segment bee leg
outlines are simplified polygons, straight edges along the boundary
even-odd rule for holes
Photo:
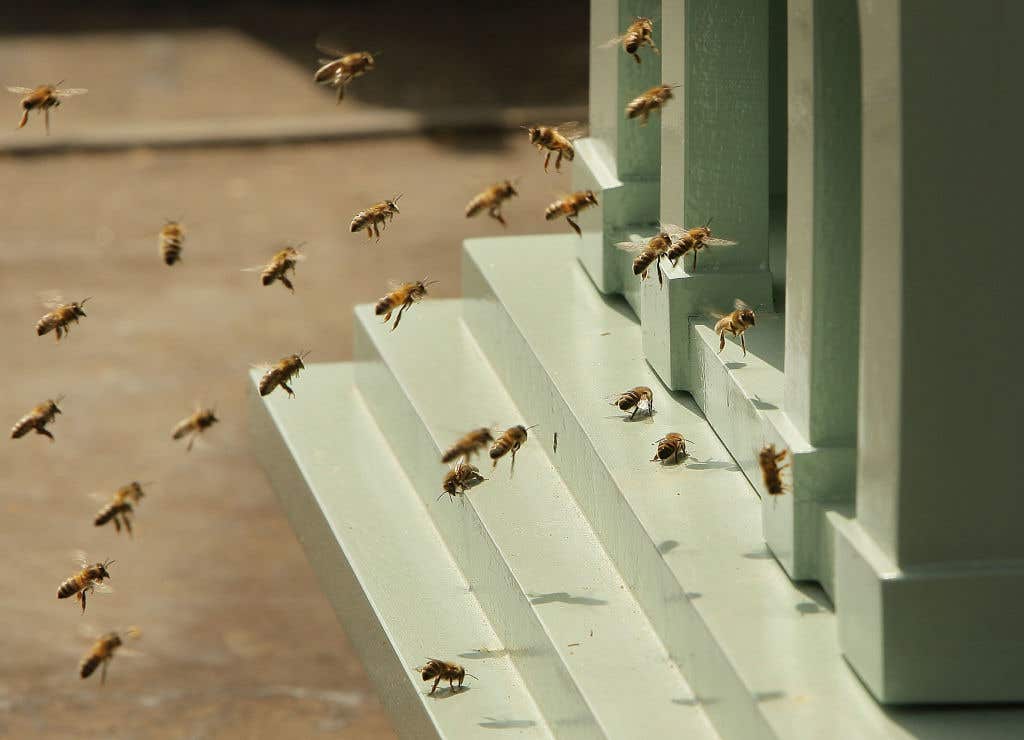
[[[663,288],[663,277],[662,270],[660,264],[661,258],[659,257],[656,263],[656,270],[659,282],[659,286]]]
[[[49,108],[44,108],[44,116],[46,132],[46,136],[50,134],[49,112]]]
[[[743,351],[743,356],[745,357],[747,353],[745,345],[745,339],[743,334],[742,333],[738,336],[740,336],[741,344]]]
[[[513,448],[511,452],[510,480],[513,477],[516,457],[516,448]]]
[[[499,209],[493,207],[490,212],[491,217],[498,221],[498,222],[507,227],[507,224],[502,215]]]
[[[630,416],[631,421],[634,418],[637,413],[639,409],[639,403],[637,403],[633,408],[633,410]]]
[[[106,676],[108,659],[104,658],[101,663],[101,685],[105,684],[105,678]]]
[[[384,315],[383,319],[384,323],[390,322],[390,318],[392,314],[392,313],[391,309]]]
[[[544,168],[545,172],[548,172],[548,167],[551,155],[551,151],[548,151],[545,157],[544,164]]]
[[[373,234],[372,228],[371,226],[367,226],[367,230],[368,238],[372,238]]]
[[[373,222],[373,230],[377,240],[379,240],[381,235],[378,224],[375,220],[375,222]]]
[[[637,64],[642,64],[641,59],[637,53],[635,51],[631,54],[635,60]]]
[[[283,381],[279,383],[280,387],[285,390],[289,397],[294,397],[294,391]]]
[[[19,129],[24,127],[27,123],[29,117],[30,109],[25,109],[19,124],[18,127]]]
[[[41,435],[45,436],[49,438],[52,443],[56,440],[51,433],[43,427],[36,427],[36,432]]]
[[[58,325],[55,330],[55,341],[59,341],[61,338],[63,333],[63,329]]]
[[[130,517],[127,512],[122,515],[123,522],[127,532],[130,537],[133,537],[133,532]]]
[[[560,171],[560,165],[563,158],[563,151],[559,149],[555,164],[556,171]]]
[[[394,331],[398,326],[402,317],[402,315],[408,306],[411,305],[408,301],[400,307],[393,326],[392,327],[391,331]]]
[[[121,528],[119,518],[118,516],[114,516],[112,520],[113,524],[115,525],[115,529],[117,533],[120,533]]]
[[[191,451],[193,445],[196,438],[196,434],[194,432],[189,436],[189,440],[186,449],[187,452]]]
[[[280,279],[285,286],[292,292],[294,292],[294,287],[292,283],[286,276],[282,275]]]
[[[582,233],[580,227],[573,221],[571,216],[567,216],[566,219],[569,224],[577,234],[578,236],[582,237]]]
[[[84,615],[86,608],[86,589],[81,590],[76,596],[81,602],[81,610]]]
[[[719,353],[720,353],[724,350],[725,344],[724,332],[723,330],[720,334],[720,344]]]
[[[698,250],[695,248],[693,251],[693,260],[692,271],[694,272],[696,271],[697,259]]]
[[[337,87],[338,94],[337,96],[336,105],[341,103],[344,97],[344,84],[339,84]]]
[[[438,676],[435,681],[431,690],[429,693],[432,695],[434,694],[439,683],[442,677]]]

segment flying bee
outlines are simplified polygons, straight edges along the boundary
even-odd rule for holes
[[[579,191],[555,201],[546,207],[545,218],[549,221],[564,216],[568,223],[577,234],[582,238],[582,233],[580,228],[573,218],[578,216],[580,211],[592,205],[599,205],[593,190]]]
[[[487,480],[481,476],[477,467],[464,461],[460,461],[447,472],[444,478],[442,486],[443,490],[438,499],[446,493],[452,498],[465,493],[470,489]]]
[[[51,302],[52,309],[42,316],[36,324],[37,336],[43,336],[51,331],[55,331],[55,337],[58,342],[64,335],[69,333],[70,323],[78,323],[79,317],[86,317],[83,307],[90,298],[66,304]]]
[[[302,244],[295,247],[287,246],[275,254],[267,264],[242,270],[248,272],[260,272],[262,286],[271,286],[275,281],[279,281],[288,289],[294,293],[294,286],[287,274],[290,270],[294,278],[296,264],[306,258],[298,249]]]
[[[55,441],[53,435],[45,427],[55,420],[55,416],[62,413],[57,404],[62,401],[65,396],[61,395],[56,400],[49,399],[38,405],[16,422],[12,428],[11,437],[16,439],[21,437],[33,430],[38,434],[48,437],[51,442]]]
[[[682,435],[672,432],[667,434],[656,443],[657,447],[655,455],[650,461],[658,461],[665,463],[671,460],[676,463],[688,456],[686,445],[686,440]]]
[[[328,54],[330,58],[322,58],[318,61],[321,65],[315,72],[314,79],[316,83],[331,86],[337,88],[337,101],[339,105],[344,96],[345,88],[352,80],[375,68],[375,62],[374,55],[368,52],[356,52],[346,54],[333,48],[317,44],[317,48],[324,54]]]
[[[429,695],[434,694],[441,680],[448,680],[450,689],[454,693],[462,688],[463,682],[466,675],[476,678],[473,674],[467,673],[464,667],[457,664],[430,657],[424,666],[413,669],[420,673],[423,681],[435,680]],[[458,690],[453,684],[458,681]]]
[[[627,28],[624,34],[614,38],[602,45],[604,49],[622,44],[624,50],[634,58],[637,64],[641,64],[641,59],[637,52],[642,46],[650,46],[655,53],[660,55],[660,51],[655,44],[653,38],[653,32],[654,24],[652,19],[644,17],[635,17],[633,21]]]
[[[626,106],[626,114],[629,119],[640,117],[642,126],[647,125],[650,114],[655,111],[660,110],[673,96],[672,90],[678,85],[663,84],[651,88],[635,98]]]
[[[637,413],[640,409],[642,404],[646,406],[648,416],[652,416],[654,412],[653,405],[653,392],[649,387],[639,386],[614,396],[610,403],[617,406],[622,411],[632,411],[630,419],[634,418]]]
[[[20,102],[23,112],[18,128],[23,128],[28,121],[29,113],[33,110],[38,110],[44,113],[46,133],[50,133],[49,116],[50,109],[60,106],[62,98],[85,94],[89,90],[80,88],[61,89],[57,87],[64,81],[52,85],[42,85],[32,88],[12,86],[7,88],[10,92],[24,96]]]
[[[785,459],[789,454],[789,449],[783,449],[777,452],[773,443],[763,448],[759,454],[759,464],[762,472],[765,488],[770,495],[780,495],[791,489],[782,481],[781,471],[789,466],[789,463],[780,466],[778,463]]]
[[[713,237],[709,227],[711,219],[703,226],[681,230],[667,254],[668,258],[672,261],[673,267],[677,265],[679,260],[688,252],[693,251],[693,260],[692,271],[696,271],[697,255],[700,250],[714,246],[735,246],[738,242]]]
[[[101,685],[104,684],[108,665],[112,659],[115,651],[122,646],[127,638],[137,639],[141,635],[141,631],[136,628],[132,627],[126,630],[124,639],[116,630],[99,636],[89,651],[81,660],[79,671],[81,679],[87,678],[94,673],[97,668],[101,666]]]
[[[496,220],[503,226],[507,226],[501,212],[502,203],[514,196],[519,196],[512,181],[506,180],[495,184],[476,195],[469,203],[466,208],[465,214],[467,218],[473,217],[486,208],[488,215]]]
[[[756,325],[756,314],[750,306],[738,298],[734,304],[735,310],[726,315],[713,314],[718,320],[714,328],[715,333],[720,336],[720,347],[719,352],[723,351],[725,346],[725,333],[727,332],[740,339],[744,358],[746,354],[744,332],[751,327]]]
[[[279,386],[284,389],[289,397],[295,396],[293,390],[289,387],[288,382],[305,368],[303,361],[310,351],[299,354],[291,354],[281,359],[267,370],[260,380],[258,387],[261,396],[266,396]]]
[[[393,290],[378,300],[375,309],[375,315],[383,315],[384,324],[388,322],[396,307],[398,311],[391,332],[397,328],[405,310],[427,295],[427,286],[439,281],[429,281],[425,278],[419,281],[396,284]]]
[[[183,225],[179,222],[168,218],[160,231],[158,238],[159,251],[166,265],[171,266],[180,260],[185,238],[185,231]]]
[[[660,232],[649,239],[640,239],[633,241],[625,241],[616,243],[615,247],[628,252],[639,252],[633,260],[633,272],[644,280],[647,278],[650,266],[655,265],[659,285],[663,285],[663,271],[661,265],[662,258],[667,256],[672,244],[673,234],[682,231],[678,227],[671,225],[662,225]]]
[[[380,227],[386,227],[388,221],[400,212],[396,204],[402,193],[391,199],[380,202],[356,214],[351,222],[350,231],[354,234],[365,227],[369,238],[375,237],[380,240]]]
[[[441,463],[449,463],[460,457],[464,457],[467,461],[473,455],[480,451],[487,445],[495,441],[489,428],[483,427],[471,431],[460,438],[444,453],[441,459]]]
[[[63,599],[74,595],[81,605],[82,613],[85,611],[87,594],[95,592],[104,592],[110,589],[102,581],[111,577],[107,569],[116,561],[108,560],[101,563],[88,564],[83,553],[78,553],[76,557],[81,569],[76,573],[62,582],[57,591],[57,599]]]
[[[489,455],[493,461],[492,468],[496,468],[499,459],[511,451],[511,469],[514,473],[515,457],[517,452],[527,440],[527,434],[528,430],[536,427],[537,425],[526,427],[522,425],[517,425],[508,429],[494,441],[489,451]]]
[[[176,440],[188,435],[189,439],[187,447],[187,451],[191,450],[195,440],[201,433],[219,421],[213,409],[198,408],[195,412],[178,423],[175,427],[172,433],[172,438]]]
[[[547,173],[550,159],[552,153],[557,153],[555,164],[556,171],[560,171],[560,165],[563,157],[569,161],[573,161],[575,154],[573,141],[585,135],[585,129],[577,122],[567,122],[554,126],[547,126],[541,125],[530,127],[523,127],[528,133],[530,141],[541,152],[547,151],[544,162],[544,169]]]
[[[131,517],[133,513],[133,505],[138,503],[145,496],[141,484],[134,480],[132,483],[122,486],[116,491],[111,499],[96,515],[94,521],[94,526],[102,526],[109,522],[113,522],[117,533],[121,532],[122,523],[128,533],[132,537]]]

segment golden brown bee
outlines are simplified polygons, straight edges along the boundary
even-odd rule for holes
[[[518,194],[512,181],[506,180],[490,187],[476,195],[467,205],[465,214],[467,218],[473,217],[486,208],[489,215],[503,225],[507,225],[501,213],[501,206],[504,201]]]
[[[586,129],[576,122],[569,122],[553,126],[540,125],[531,127],[521,127],[527,130],[530,141],[541,152],[547,150],[544,162],[544,169],[547,173],[550,159],[552,153],[557,153],[555,164],[556,171],[560,171],[560,166],[563,156],[570,162],[574,160],[575,150],[572,142],[584,135]]]
[[[663,285],[663,272],[661,266],[661,259],[667,256],[668,252],[672,245],[673,234],[682,231],[677,227],[670,225],[663,225],[659,233],[648,239],[637,239],[633,241],[625,241],[616,243],[615,247],[628,252],[639,252],[633,260],[633,272],[643,279],[647,278],[650,266],[653,264],[656,268],[659,285]]]
[[[690,229],[683,229],[675,236],[674,241],[667,254],[668,259],[672,261],[673,267],[677,266],[679,260],[688,252],[693,251],[693,260],[692,271],[696,271],[697,255],[700,250],[714,246],[735,246],[737,242],[725,239],[711,237],[712,233],[709,227],[710,220],[703,226]]]
[[[346,54],[336,49],[318,44],[317,49],[331,57],[319,59],[321,65],[315,72],[314,79],[316,83],[331,86],[337,89],[337,101],[339,105],[344,96],[345,86],[354,79],[375,68],[375,60],[373,54],[366,52],[356,52]]]
[[[491,430],[487,428],[479,428],[469,432],[455,442],[443,455],[441,459],[441,463],[449,463],[460,457],[464,457],[467,460],[486,446],[494,441]]]
[[[446,473],[442,486],[443,490],[438,499],[446,493],[452,498],[465,493],[473,487],[486,480],[481,476],[477,467],[464,461],[460,461]]]
[[[198,408],[194,413],[179,422],[175,427],[172,433],[172,438],[176,440],[188,435],[189,439],[187,447],[187,451],[191,450],[195,440],[198,435],[219,421],[215,414],[214,410],[208,409]]]
[[[488,453],[493,461],[492,468],[496,468],[498,460],[506,454],[511,453],[511,468],[514,472],[515,459],[516,453],[527,440],[527,431],[538,426],[525,427],[522,425],[516,425],[506,430],[492,445]]]
[[[389,321],[393,311],[397,308],[398,312],[391,330],[392,332],[397,328],[405,310],[427,295],[426,287],[439,281],[429,281],[425,278],[419,281],[395,284],[395,289],[379,299],[375,307],[375,315],[382,316],[385,323]]]
[[[86,608],[86,598],[89,593],[107,590],[102,581],[111,577],[107,569],[111,565],[117,561],[109,560],[101,563],[87,564],[84,554],[79,553],[76,557],[81,569],[58,586],[57,599],[63,599],[74,595],[81,604],[82,613]]]
[[[427,681],[435,678],[430,694],[434,694],[440,680],[448,680],[452,692],[462,689],[463,682],[466,675],[476,678],[473,674],[469,674],[461,665],[430,657],[425,665],[414,669],[421,674],[422,680]],[[453,684],[458,681],[458,690]]]
[[[55,415],[62,413],[57,404],[63,400],[63,394],[55,400],[50,399],[34,407],[31,411],[16,422],[12,429],[11,438],[19,438],[34,430],[38,434],[48,437],[52,443],[55,437],[44,427],[55,420]]]
[[[375,237],[380,240],[380,227],[386,227],[388,221],[400,212],[396,204],[397,200],[403,195],[401,193],[392,199],[380,202],[356,214],[351,223],[350,230],[354,234],[365,227],[369,238]]]
[[[789,466],[789,463],[780,466],[778,463],[785,459],[790,452],[786,449],[776,452],[775,445],[771,444],[762,449],[759,454],[759,464],[762,472],[765,488],[770,495],[780,495],[789,490],[789,486],[782,481],[781,471]]]
[[[621,44],[626,52],[632,56],[639,65],[641,63],[641,59],[637,52],[640,47],[649,46],[655,53],[660,55],[660,51],[656,46],[653,40],[653,32],[654,24],[652,19],[644,17],[635,17],[633,21],[627,28],[624,34],[614,38],[601,46],[607,48]]]
[[[626,114],[629,119],[641,117],[641,125],[646,125],[651,113],[660,109],[669,100],[673,97],[672,91],[675,85],[662,84],[651,88],[635,98],[626,106]]]
[[[124,640],[118,632],[110,632],[98,637],[90,650],[81,660],[79,672],[82,679],[87,678],[94,673],[97,667],[101,667],[101,685],[105,683],[106,672],[108,664],[112,659],[114,652],[124,644]],[[142,633],[136,628],[129,628],[126,632],[126,637],[136,638]]]
[[[640,386],[614,396],[610,403],[617,406],[620,410],[627,411],[633,410],[629,418],[633,419],[640,409],[642,404],[646,405],[648,417],[653,415],[653,391],[648,387]]]
[[[62,336],[69,333],[70,323],[78,323],[79,317],[87,317],[82,306],[91,298],[87,298],[80,301],[67,304],[58,304],[40,318],[36,325],[37,335],[41,336],[55,330],[56,341],[60,340]]]
[[[171,266],[180,260],[185,238],[185,231],[183,225],[177,221],[168,219],[160,231],[158,239],[159,251],[166,265]]]
[[[245,271],[259,271],[262,285],[267,287],[279,280],[287,289],[294,292],[293,284],[286,274],[290,271],[294,275],[297,262],[306,259],[297,247],[288,246],[276,253],[266,265],[246,269]]]
[[[96,515],[94,521],[94,526],[101,526],[112,521],[118,534],[123,524],[130,537],[132,535],[131,516],[133,512],[133,504],[137,504],[145,494],[139,482],[135,481],[129,484],[120,487],[115,493],[112,498]]]
[[[720,336],[720,352],[725,349],[725,333],[728,332],[740,338],[744,357],[746,353],[744,333],[748,328],[756,325],[756,316],[751,307],[738,298],[734,304],[735,310],[726,315],[714,314],[718,320],[714,328],[715,333]]]
[[[42,85],[32,88],[14,86],[7,88],[10,92],[24,96],[20,103],[23,110],[23,114],[18,126],[19,129],[24,127],[28,121],[29,113],[33,110],[43,111],[47,136],[50,130],[49,121],[49,109],[60,106],[62,98],[85,94],[89,90],[80,88],[62,89],[57,87],[63,80],[53,85]]]
[[[289,387],[288,382],[305,368],[303,360],[310,352],[309,351],[299,354],[291,354],[281,359],[267,370],[260,380],[258,387],[261,396],[266,396],[279,386],[284,389],[289,397],[295,396],[293,390]]]
[[[577,217],[580,211],[592,205],[599,205],[595,195],[591,189],[584,191],[578,191],[566,197],[555,201],[546,207],[545,219],[551,221],[564,215],[569,224],[578,235],[582,237],[582,231],[572,217]]]
[[[667,434],[660,440],[656,443],[657,447],[655,456],[650,460],[664,463],[672,460],[676,463],[687,457],[686,440],[682,435],[672,432]]]

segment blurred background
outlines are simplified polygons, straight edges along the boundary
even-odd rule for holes
[[[571,169],[547,176],[519,124],[584,118],[587,92],[587,3],[572,1],[501,6],[385,2],[9,4],[0,10],[2,85],[31,87],[56,81],[90,90],[52,112],[49,138],[37,113],[18,131],[19,97],[8,93],[0,122],[0,171],[6,187],[0,206],[0,366],[7,382],[0,409],[9,426],[40,401],[66,393],[52,443],[37,434],[0,443],[0,532],[12,582],[1,593],[0,736],[22,738],[388,738],[392,728],[249,449],[244,401],[249,365],[311,347],[311,362],[349,359],[352,306],[387,293],[387,279],[436,278],[432,296],[458,296],[461,240],[468,237],[567,230],[563,222],[545,223],[543,206],[571,187]],[[340,107],[331,90],[313,85],[317,39],[343,50],[379,52],[377,69],[352,82]],[[71,554],[79,548],[96,560],[112,558],[112,595],[92,598],[84,617],[72,600],[56,601],[56,586],[76,569]],[[98,633],[131,625],[143,629],[136,656],[115,657],[105,686],[78,677],[78,662]],[[131,480],[150,482],[136,511],[134,539],[91,523],[100,505],[89,493],[109,494]],[[33,332],[47,290],[74,300],[92,296],[85,318],[58,344]],[[279,284],[264,288],[248,267],[261,264],[286,243],[304,242],[308,259],[297,267],[294,296]],[[495,181],[519,176],[521,196],[504,207],[508,229],[485,217],[463,218],[469,198]],[[401,212],[377,244],[348,231],[353,213],[402,191]],[[200,402],[216,405],[220,422],[188,453],[169,431]],[[167,268],[157,252],[157,233],[167,217],[181,219],[188,230],[181,264]],[[417,331],[414,309],[400,331]]]

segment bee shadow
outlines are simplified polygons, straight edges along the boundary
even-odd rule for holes
[[[504,657],[510,655],[511,651],[506,648],[501,649],[490,650],[480,649],[469,652],[461,653],[458,656],[464,659],[479,660]]]
[[[697,470],[723,470],[731,472],[739,472],[740,468],[735,462],[727,461],[719,461],[713,460],[701,461],[694,458],[690,458],[695,462],[685,464],[687,468]]]
[[[538,605],[546,604],[555,602],[576,605],[594,606],[608,604],[606,600],[588,597],[572,596],[566,592],[553,592],[545,594],[528,594],[531,604]]]
[[[461,688],[457,687],[440,687],[431,695],[429,691],[424,693],[429,698],[439,700],[450,698],[457,695],[460,695],[472,690],[472,686],[465,685]]]
[[[501,720],[491,717],[484,717],[486,721],[478,723],[478,726],[488,729],[522,729],[536,726],[536,722],[532,720]]]
[[[657,551],[662,554],[666,554],[670,552],[678,547],[680,543],[678,541],[669,539],[671,540],[666,540],[657,545]]]
[[[730,361],[725,363],[725,367],[729,370],[736,370],[741,369],[747,367],[747,363],[743,362]]]

